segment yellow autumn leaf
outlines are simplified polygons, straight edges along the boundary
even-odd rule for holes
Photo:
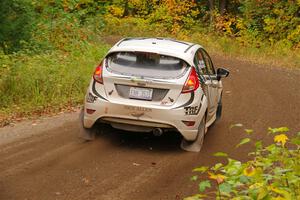
[[[262,187],[264,184],[260,182],[258,183],[257,183],[250,185],[250,187],[248,188],[252,189],[256,189]]]
[[[278,143],[282,143],[281,144],[283,147],[286,143],[288,139],[288,137],[284,134],[278,134],[280,135],[276,135],[274,138],[274,142]]]
[[[221,174],[216,174],[209,172],[208,172],[210,180],[211,179],[216,180],[218,184],[223,183],[226,178],[227,177]]]
[[[256,169],[252,166],[250,166],[246,167],[243,171],[243,173],[244,175],[249,177],[254,175],[256,173]]]
[[[286,200],[286,199],[280,196],[276,196],[278,197],[275,197],[271,200]]]
[[[290,193],[289,192],[282,189],[280,189],[276,187],[272,186],[268,186],[268,190],[272,191],[282,196],[283,197],[282,199],[288,200],[292,200],[292,197]],[[280,197],[279,199],[281,200]]]

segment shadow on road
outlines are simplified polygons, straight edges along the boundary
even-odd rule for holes
[[[155,136],[151,133],[136,132],[132,132],[115,129],[108,125],[97,125],[95,128],[99,130],[96,136],[96,140],[104,140],[109,141],[111,145],[118,146],[119,148],[130,149],[134,150],[135,149],[146,151],[160,152],[181,153],[185,153],[180,147],[181,140],[181,136],[178,132],[174,131],[166,132],[160,136]]]

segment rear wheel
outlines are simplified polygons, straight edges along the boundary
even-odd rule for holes
[[[197,136],[195,140],[193,141],[188,141],[183,138],[181,144],[181,148],[186,151],[193,152],[200,152],[201,149],[203,145],[204,137],[206,130],[205,122],[205,118],[204,116],[200,123],[198,130]]]
[[[83,123],[84,117],[84,109],[81,109],[79,117],[80,122],[79,137],[87,141],[89,141],[94,140],[96,135],[96,131],[95,128],[91,127],[93,128],[85,128]]]

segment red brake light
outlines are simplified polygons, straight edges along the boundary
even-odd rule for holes
[[[196,71],[194,67],[193,66],[189,76],[184,85],[182,91],[182,93],[187,93],[197,90],[200,85],[200,84]]]
[[[90,109],[86,109],[86,111],[88,114],[92,114],[97,110]]]
[[[96,67],[93,77],[95,81],[97,81],[99,83],[103,84],[103,78],[102,74],[103,72],[102,63]]]

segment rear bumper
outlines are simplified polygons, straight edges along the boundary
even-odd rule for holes
[[[135,126],[148,127],[147,130],[150,128],[173,128],[178,130],[185,139],[191,141],[196,139],[198,131],[198,127],[202,118],[205,114],[207,106],[207,101],[204,97],[201,102],[199,96],[197,101],[195,97],[195,102],[191,103],[191,107],[200,105],[199,112],[197,112],[197,115],[186,115],[186,107],[179,107],[175,108],[169,107],[148,106],[128,105],[121,104],[109,102],[109,101],[104,99],[98,98],[92,103],[85,102],[84,121],[84,127],[89,128],[93,126],[96,121],[100,120],[104,121],[108,123],[112,123],[125,124]],[[187,126],[181,121],[195,121],[195,124],[192,126]],[[85,109],[90,109],[95,110],[93,114],[88,114]]]

